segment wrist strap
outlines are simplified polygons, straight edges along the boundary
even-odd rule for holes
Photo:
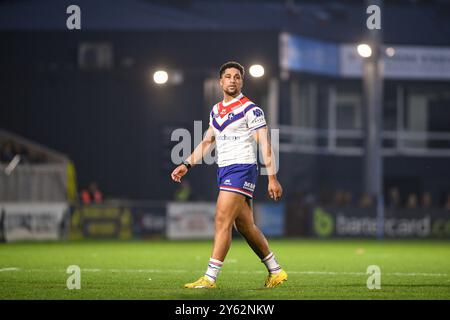
[[[189,162],[183,161],[182,164],[185,165],[188,170],[192,167],[191,164],[187,163]]]

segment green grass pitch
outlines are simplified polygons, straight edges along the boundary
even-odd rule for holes
[[[231,248],[218,279],[218,288],[210,290],[202,289],[184,289],[182,284],[195,280],[204,273],[211,250],[212,241],[88,241],[0,244],[0,299],[183,299],[229,299],[233,300],[298,299],[450,299],[450,241],[348,240],[308,240],[304,239],[270,240],[271,248],[275,253],[279,262],[289,275],[288,281],[273,290],[263,288],[266,271],[264,266],[243,240],[234,238]],[[69,275],[66,271],[69,265],[78,265],[81,269],[81,290],[67,290],[66,282]],[[378,265],[381,270],[381,289],[368,290],[366,269],[370,265]]]

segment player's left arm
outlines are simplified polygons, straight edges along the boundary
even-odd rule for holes
[[[261,151],[263,159],[267,170],[268,176],[268,191],[269,195],[273,200],[277,201],[281,198],[283,191],[281,184],[278,181],[276,173],[277,173],[276,162],[275,156],[271,145],[270,140],[269,131],[267,126],[260,128],[253,131],[253,136],[259,147]]]

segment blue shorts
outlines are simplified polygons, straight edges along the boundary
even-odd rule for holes
[[[244,195],[248,198],[253,199],[253,193],[255,189],[258,176],[258,168],[257,164],[234,164],[227,166],[223,167],[219,167],[217,173],[217,181],[219,189],[225,191],[233,192]]]

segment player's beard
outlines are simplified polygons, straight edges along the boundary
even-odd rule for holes
[[[239,90],[237,86],[235,87],[234,88],[234,89],[227,88],[227,90],[225,90],[226,94],[228,94],[230,96],[237,96],[239,94]]]

